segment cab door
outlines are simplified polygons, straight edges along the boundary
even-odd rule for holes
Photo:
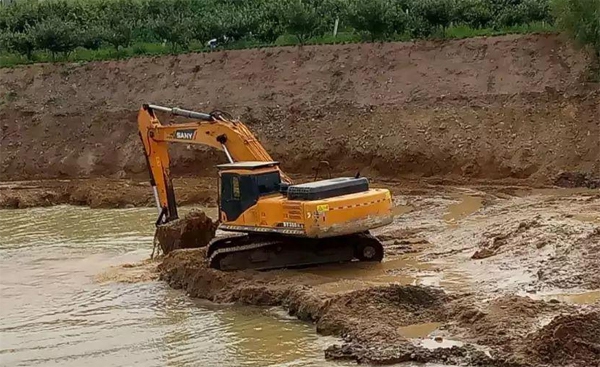
[[[235,173],[221,173],[221,202],[220,204],[221,212],[225,213],[227,223],[238,220],[246,211],[257,203],[258,197],[258,193],[255,181],[253,175],[242,175]]]
[[[242,214],[241,201],[240,181],[240,177],[238,174],[228,173],[222,173],[221,176],[220,209],[225,214],[227,222],[235,221]]]

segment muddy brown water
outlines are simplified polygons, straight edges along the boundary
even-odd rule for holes
[[[281,310],[226,306],[197,302],[157,281],[130,283],[98,283],[96,277],[111,266],[139,261],[148,257],[152,238],[155,211],[150,209],[100,210],[65,206],[58,207],[0,211],[0,291],[1,295],[0,320],[0,365],[13,366],[100,366],[111,365],[144,366],[319,366],[326,365],[322,351],[332,340],[317,336],[312,325],[290,318]]]

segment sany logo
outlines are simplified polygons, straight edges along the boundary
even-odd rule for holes
[[[174,135],[176,139],[188,140],[192,140],[196,131],[196,129],[188,129],[184,130],[176,130]]]

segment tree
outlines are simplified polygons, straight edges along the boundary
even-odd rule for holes
[[[252,11],[253,15],[256,20],[256,26],[253,32],[255,36],[258,40],[271,43],[276,41],[278,37],[285,33],[281,17],[279,0],[263,0],[258,6],[252,7],[248,10]]]
[[[348,21],[350,25],[360,32],[367,32],[370,36],[371,40],[382,39],[386,38],[393,34],[397,26],[403,23],[396,21],[402,17],[406,14],[397,9],[391,1],[387,0],[371,0],[367,1],[361,0],[355,0],[350,3],[348,11]]]
[[[554,0],[552,3],[552,9],[555,16],[557,26],[573,37],[581,46],[588,46],[592,49],[596,56],[598,61],[600,61],[600,2],[597,0]]]
[[[62,53],[66,58],[79,44],[78,33],[76,25],[72,22],[63,20],[56,18],[51,18],[36,24],[32,29],[32,31],[36,47],[40,49],[45,49],[51,52],[54,60],[57,53]]]
[[[306,40],[321,30],[321,20],[314,6],[305,1],[299,0],[288,0],[283,2],[280,12],[282,23],[286,30],[297,37],[300,44],[304,44]]]
[[[25,56],[29,60],[33,60],[33,52],[35,49],[35,41],[32,33],[26,30],[22,32],[6,32],[0,35],[0,44],[3,48],[8,50]]]
[[[468,25],[474,28],[483,28],[489,26],[493,19],[493,11],[490,2],[487,0],[461,0],[456,3],[452,18],[454,22]]]
[[[177,51],[178,46],[186,50],[193,36],[193,19],[189,16],[182,14],[169,14],[171,15],[160,16],[152,21],[152,29],[159,39],[168,41],[173,52]]]
[[[412,13],[417,18],[417,22],[420,22],[422,26],[430,29],[425,29],[425,33],[430,33],[433,29],[441,27],[443,29],[447,28],[450,24],[455,6],[454,1],[452,0],[414,0],[412,3]]]
[[[38,21],[40,16],[38,11],[39,2],[34,0],[22,0],[8,6],[0,6],[0,29],[5,29],[12,32],[22,33],[32,26]]]
[[[102,34],[102,39],[113,46],[118,51],[120,47],[126,47],[130,46],[133,40],[134,32],[140,24],[141,3],[130,0],[106,0],[98,3],[98,11],[100,15],[98,20],[99,26],[103,29]]]
[[[524,15],[524,23],[537,22],[552,22],[552,17],[550,11],[550,5],[548,0],[525,0],[519,5],[519,9]],[[598,0],[595,1],[598,3]]]
[[[80,45],[85,48],[91,50],[98,50],[102,44],[103,38],[103,30],[99,25],[90,24],[81,31],[80,36]]]

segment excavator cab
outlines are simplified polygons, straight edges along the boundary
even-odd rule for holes
[[[232,222],[237,220],[249,209],[257,204],[260,198],[269,195],[280,195],[281,184],[282,182],[280,172],[278,168],[278,162],[261,162],[252,161],[248,162],[238,162],[218,165],[220,186],[219,189],[220,196],[219,201],[221,222]]]

